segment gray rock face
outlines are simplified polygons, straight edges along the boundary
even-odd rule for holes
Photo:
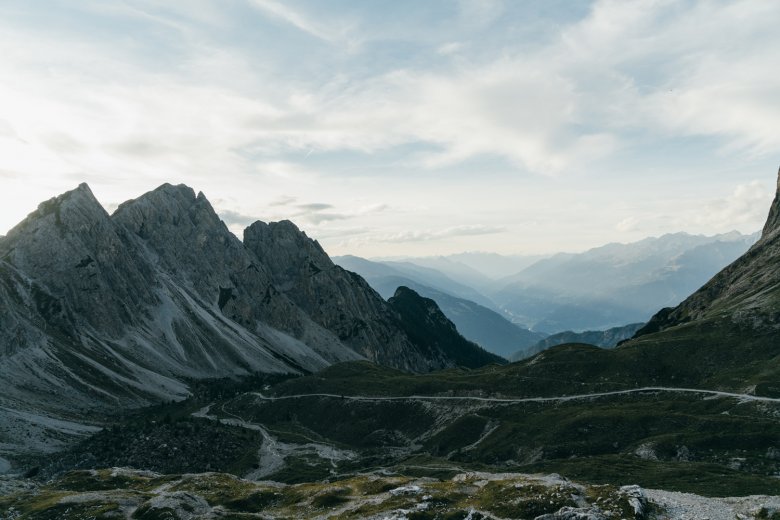
[[[777,190],[766,222],[762,232],[762,238],[765,238],[772,234],[780,228],[780,168],[778,171]]]
[[[117,228],[86,185],[82,184],[77,189],[43,203],[21,223],[11,230],[0,246],[0,255],[4,268],[34,283],[32,291],[38,311],[60,325],[75,320],[100,328],[103,332],[113,336],[118,335],[125,325],[135,319],[132,308],[156,300],[151,288],[153,277],[151,271],[135,251],[128,247],[126,236],[122,229]],[[73,331],[67,326],[60,331],[66,335]]]
[[[200,518],[204,518],[212,512],[212,509],[204,498],[189,492],[175,491],[177,492],[162,492],[141,505],[138,509],[139,518],[170,518],[178,520],[192,520]]]
[[[185,379],[223,377],[261,372],[269,373],[314,371],[336,362],[366,358],[402,369],[422,371],[454,364],[446,355],[429,356],[409,339],[396,312],[359,277],[334,265],[322,248],[289,222],[255,224],[246,231],[244,244],[229,232],[204,196],[185,186],[166,185],[122,205],[110,217],[84,183],[76,189],[43,203],[0,241],[0,377],[5,387],[0,399],[0,424],[10,425],[0,432],[0,454],[57,449],[58,442],[92,431],[87,417],[97,420],[114,411],[187,396]]]
[[[309,238],[288,220],[269,224],[261,222],[254,223],[244,231],[244,244],[268,269],[276,287],[321,326],[335,333],[342,342],[372,361],[413,371],[422,371],[452,365],[448,359],[434,359],[421,353],[402,330],[399,315],[359,276],[335,265],[317,242]]]
[[[232,234],[218,217],[202,192],[196,196],[191,187],[164,185],[159,188],[119,207],[111,218],[133,234],[168,279],[176,280],[190,297],[199,300],[215,314],[229,319],[256,334],[268,335],[268,325],[302,341],[318,354],[299,366],[309,370],[324,366],[323,361],[334,362],[355,359],[354,354],[344,347],[332,333],[314,324],[304,311],[279,293],[274,285],[266,267]],[[284,354],[293,365],[301,364],[295,355]]]

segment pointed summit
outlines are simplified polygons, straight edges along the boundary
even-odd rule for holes
[[[773,202],[765,225],[762,232],[762,238],[765,238],[780,227],[780,168],[778,172],[777,189],[775,197]]]
[[[196,235],[200,227],[217,228],[222,228],[220,219],[208,201],[202,193],[196,194],[192,188],[184,184],[174,185],[166,183],[153,190],[146,193],[135,199],[122,203],[112,215],[113,220],[129,229],[143,238],[148,238],[150,233],[164,229],[173,228],[178,229],[178,233],[185,235]]]
[[[86,183],[81,183],[74,189],[41,203],[36,210],[31,213],[21,222],[8,232],[7,239],[13,239],[27,230],[36,229],[42,226],[53,225],[61,232],[70,229],[75,229],[107,218],[108,214],[97,200],[89,187]]]
[[[309,237],[288,219],[281,221],[268,223],[257,221],[244,230],[244,245],[252,251],[270,267],[273,272],[285,277],[289,275],[297,277],[300,270],[324,270],[333,268],[333,263],[317,241]]]

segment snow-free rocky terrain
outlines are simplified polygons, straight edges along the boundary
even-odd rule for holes
[[[0,240],[0,406],[0,455],[56,451],[74,437],[93,433],[106,414],[159,402],[185,398],[192,380],[264,373],[308,373],[337,362],[364,359],[411,371],[427,371],[461,363],[446,351],[448,345],[419,344],[411,340],[400,315],[358,276],[334,265],[320,246],[289,222],[255,223],[245,231],[243,242],[230,233],[202,193],[196,195],[190,187],[166,185],[121,205],[111,216],[103,209],[85,183],[76,189],[45,202]],[[477,364],[501,360],[468,343]],[[8,464],[0,458],[0,470]]]

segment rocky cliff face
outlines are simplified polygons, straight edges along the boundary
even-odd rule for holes
[[[369,359],[382,364],[415,371],[422,371],[450,366],[452,362],[446,358],[431,358],[414,345],[403,331],[398,314],[359,276],[335,265],[317,242],[309,238],[288,220],[269,224],[261,222],[254,223],[244,231],[244,245],[267,267],[275,287],[309,315],[316,323],[335,333],[342,342]]]
[[[780,229],[780,168],[778,172],[777,188],[775,197],[772,204],[768,217],[762,232],[762,239],[767,238],[776,232]]]
[[[356,275],[334,265],[322,248],[289,222],[255,224],[246,231],[244,244],[229,232],[205,197],[187,187],[166,185],[122,205],[110,217],[84,183],[76,189],[43,203],[0,241],[0,379],[5,384],[0,400],[0,453],[57,449],[59,440],[90,431],[89,420],[122,409],[186,396],[188,379],[223,377],[261,372],[272,373],[314,371],[336,362],[366,358],[405,370],[422,371],[455,365],[455,359],[439,352],[432,356],[407,336],[398,313]]]
[[[746,253],[724,269],[675,308],[661,309],[635,337],[665,330],[684,323],[711,320],[727,321],[750,329],[768,331],[780,329],[780,249],[780,172],[778,172],[778,189],[760,239]]]

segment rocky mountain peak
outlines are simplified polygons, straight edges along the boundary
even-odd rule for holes
[[[218,301],[219,288],[232,288],[236,282],[230,278],[246,269],[253,262],[240,241],[228,230],[204,195],[185,185],[163,184],[158,188],[135,199],[122,204],[112,216],[112,220],[120,227],[125,229],[142,241],[147,251],[152,252],[156,263],[190,283],[204,299]],[[265,287],[265,279],[261,276],[260,286],[253,288],[259,290]]]
[[[201,225],[214,226],[222,223],[203,193],[196,195],[193,189],[183,184],[173,185],[166,183],[156,189],[137,198],[121,204],[112,217],[144,238],[150,227],[169,227],[190,228]]]
[[[257,221],[244,230],[244,245],[266,264],[274,274],[283,284],[286,278],[297,278],[302,271],[314,273],[333,268],[334,264],[317,241],[310,238],[294,224],[288,220],[268,223]]]
[[[762,232],[762,238],[766,238],[780,227],[780,168],[778,171],[777,188],[775,197],[773,202],[765,225]]]
[[[107,219],[108,215],[96,198],[86,183],[81,183],[78,187],[41,203],[35,211],[31,213],[8,233],[7,238],[11,240],[18,236],[33,232],[42,227],[54,226],[60,235],[69,230],[73,231],[90,226],[97,221]]]

